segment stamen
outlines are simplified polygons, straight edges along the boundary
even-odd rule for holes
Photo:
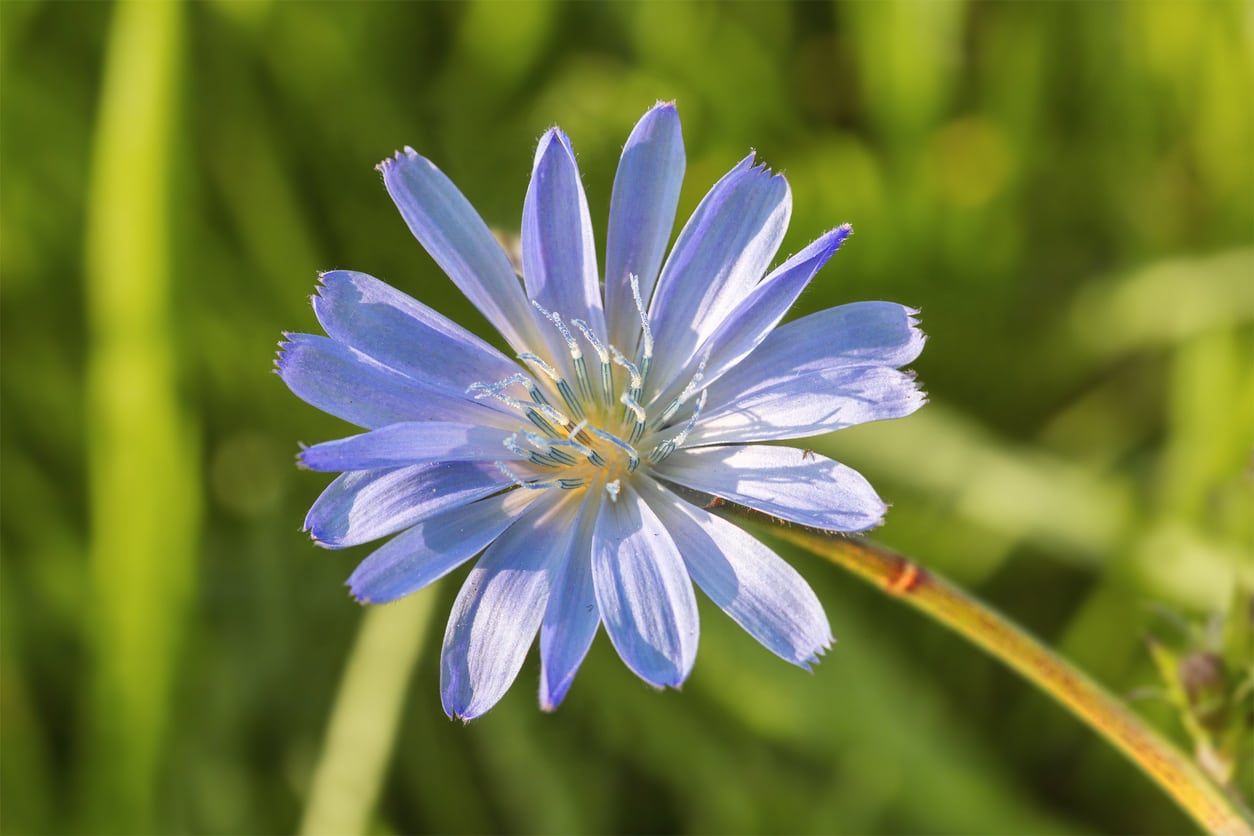
[[[576,437],[584,431],[588,424],[587,419],[584,419],[570,429],[567,436],[567,440],[570,445],[574,447],[592,463],[599,467],[604,467],[606,463],[604,459],[592,448],[577,440]]]
[[[558,313],[548,311],[537,301],[533,300],[532,305],[555,326],[566,343],[574,364],[577,382],[584,397],[591,400],[592,394],[585,361],[582,352],[572,334]],[[577,399],[568,398],[565,392],[561,392],[567,401],[568,405],[576,414],[581,416],[585,414]],[[563,388],[559,381],[559,391]]]
[[[593,396],[590,382],[587,371],[585,359],[581,355],[574,360],[576,376],[577,381],[585,398],[591,400]],[[582,413],[582,409],[578,410]]]
[[[518,360],[530,363],[536,366],[547,376],[553,381],[556,382],[561,378],[555,368],[538,356],[530,352],[524,352],[517,355]]]
[[[677,448],[684,443],[695,427],[708,398],[708,390],[703,390],[699,398],[692,414],[681,431],[673,440]]]
[[[533,364],[552,380],[569,408],[576,413],[581,413],[581,409],[569,385],[560,375],[554,367],[538,356],[530,352],[524,352],[516,356],[520,360]],[[533,400],[539,403],[550,403],[537,388],[532,393]]]
[[[548,420],[563,427],[568,426],[572,420],[551,406],[546,404],[534,404],[528,408],[538,413]]]
[[[609,355],[607,349],[595,335],[584,320],[576,318],[571,320],[572,324],[577,328],[592,347],[603,363],[609,363]]]
[[[709,357],[708,351],[705,356],[700,360],[697,370],[687,385],[678,397],[676,401],[681,405],[691,398],[696,391],[698,386],[704,377],[704,373]]]
[[[573,359],[579,359],[582,355],[580,348],[559,314],[555,312],[551,312],[546,309],[537,301],[533,300],[532,305],[547,319],[555,326],[568,346],[568,349]]]
[[[517,434],[514,434],[503,440],[503,445],[511,452],[520,457],[528,460],[536,464],[547,467],[558,467],[559,463],[551,460],[543,453],[527,450],[517,443]]]
[[[482,400],[490,397],[498,400],[510,407],[525,412],[530,408],[519,400],[505,394],[501,391],[502,387],[500,383],[495,384],[473,383],[467,388],[467,393],[473,393],[474,400]]]
[[[510,397],[503,395],[505,389],[516,384],[523,385],[532,391],[536,391],[535,384],[531,378],[521,373],[517,373],[504,379],[491,384],[480,382],[471,383],[466,390],[467,394],[473,393],[476,400],[480,400],[486,397],[495,397],[521,403]]]
[[[548,401],[533,379],[521,373],[517,373],[499,382],[498,386],[502,389],[508,388],[511,385],[518,384],[526,387],[530,396],[535,403],[547,405]]]
[[[527,441],[542,452],[546,454],[550,453],[550,440],[531,432],[523,430],[522,435]]]
[[[630,389],[638,391],[643,388],[643,378],[637,366],[629,360],[616,348],[610,344],[609,349],[613,356],[614,361],[625,369],[629,376],[629,385]]]
[[[620,401],[625,407],[627,412],[632,414],[636,423],[643,424],[647,418],[647,413],[641,405],[633,398],[629,394],[625,393],[620,397]]]
[[[621,489],[620,480],[616,479],[606,484],[605,489],[612,502],[616,502]]]
[[[562,464],[569,466],[577,465],[579,461],[555,446],[549,450],[549,455]],[[555,442],[558,443],[566,443],[564,442]]]
[[[549,311],[537,301],[532,300],[532,305],[542,316],[556,327],[571,354],[571,359],[574,363],[574,376],[579,385],[579,389],[588,400],[592,400],[592,386],[588,384],[588,365],[583,360],[583,353],[579,348],[579,343],[574,340],[574,335],[562,320],[562,315],[556,311]],[[566,404],[579,418],[584,416],[583,406],[566,381],[558,379],[557,388]]]
[[[543,455],[560,464],[573,465],[577,464],[577,460],[555,446],[556,442],[533,433],[524,431],[523,435],[532,445],[540,449]]]
[[[684,443],[695,427],[708,396],[708,389],[701,393],[693,412],[681,431],[674,437],[658,444],[649,455],[650,462],[654,465],[658,464],[671,454]]]
[[[497,384],[502,390],[512,385],[519,384],[529,387],[533,385],[533,381],[525,375],[521,373],[516,373],[502,380]]]
[[[555,438],[559,436],[559,432],[533,409],[527,411],[527,418],[542,431]]]
[[[625,408],[621,419],[626,421],[628,414],[634,414],[636,424],[642,425],[647,419],[647,415],[637,402],[643,391],[643,378],[637,366],[626,358],[618,349],[611,345],[610,349],[614,356],[614,360],[628,372],[629,380],[627,390],[620,398],[620,403],[624,404]],[[633,426],[633,434],[636,434],[636,430]],[[639,439],[638,434],[634,441]]]
[[[625,416],[630,413],[633,419],[629,440],[633,444],[639,441],[645,431],[647,418],[647,413],[634,398],[625,392],[619,399],[625,408]]]
[[[639,315],[642,327],[641,340],[641,376],[646,378],[653,353],[653,336],[643,301],[638,276],[634,274],[629,274],[629,278],[633,299]]]
[[[582,418],[585,414],[578,398],[568,382],[563,378],[557,381],[557,388],[563,399],[566,404],[576,416]],[[582,363],[582,359],[578,362]]]
[[[666,407],[653,424],[654,429],[664,426],[683,404],[692,397],[703,378],[709,354],[707,350],[706,354],[700,361],[697,370],[687,385],[675,399]]]
[[[498,461],[494,463],[498,470],[511,480],[513,484],[524,489],[535,490],[559,487],[559,483],[554,481],[525,480],[516,475],[504,462]]]
[[[653,428],[656,429],[664,425],[673,416],[680,406],[678,398],[672,400],[666,408],[657,418],[653,423]]]
[[[610,363],[610,356],[604,344],[595,336],[586,322],[580,319],[572,319],[572,323],[577,327],[585,338],[592,346],[599,358],[602,391],[607,401],[612,397],[612,369]]]
[[[475,401],[491,397],[522,413],[543,432],[555,438],[560,436],[560,433],[550,422],[563,427],[571,423],[568,418],[546,403],[527,404],[506,394],[501,390],[512,381],[508,380],[493,384],[473,383],[467,388],[467,393],[474,393]]]
[[[633,446],[614,435],[608,432],[595,428],[589,427],[588,430],[594,435],[619,447],[628,456],[628,468],[629,472],[633,472],[638,468],[640,461],[639,455]]]

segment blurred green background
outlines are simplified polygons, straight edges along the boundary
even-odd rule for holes
[[[1236,574],[1254,570],[1254,20],[1246,3],[334,3],[0,3],[0,235],[3,416],[0,807],[4,832],[290,833],[300,823],[338,683],[363,613],[340,585],[367,550],[320,552],[297,529],[327,477],[294,469],[295,445],[344,435],[346,427],[296,400],[269,371],[280,329],[315,330],[307,300],[319,268],[352,267],[377,275],[486,335],[486,326],[410,237],[371,166],[406,143],[438,162],[495,227],[517,229],[535,138],[555,122],[573,136],[601,241],[618,151],[635,119],[658,98],[678,100],[689,157],[680,216],[751,146],[790,178],[796,206],[784,253],[844,220],[858,231],[803,299],[798,314],[855,299],[891,299],[920,307],[930,344],[916,365],[932,403],[910,419],[846,431],[812,445],[862,470],[893,507],[877,538],[966,585],[1059,648],[1185,744],[1178,722],[1160,699],[1143,641],[1167,609],[1193,619],[1224,606]],[[431,612],[371,827],[376,832],[1179,832],[1192,826],[1142,775],[1057,707],[953,636],[822,561],[783,549],[821,594],[839,643],[811,676],[777,661],[704,601],[699,663],[682,693],[653,694],[619,663],[602,634],[564,707],[552,717],[535,709],[536,658],[495,711],[464,728],[442,716],[437,686],[439,638],[460,573],[426,594]]]

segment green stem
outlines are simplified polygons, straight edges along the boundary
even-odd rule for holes
[[[1205,829],[1216,834],[1254,834],[1254,822],[1238,803],[1227,796],[1186,756],[1104,688],[994,610],[942,578],[899,555],[863,540],[839,537],[804,528],[776,526],[772,533],[840,566],[932,617],[1012,668],[1064,706],[1115,746],[1154,780]]]
[[[410,675],[419,658],[431,621],[437,593],[430,587],[395,604],[370,608],[366,611],[337,694],[326,733],[321,756],[315,770],[300,832],[309,836],[328,833],[343,836],[365,833],[382,783],[393,746]]]

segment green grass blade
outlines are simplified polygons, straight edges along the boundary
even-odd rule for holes
[[[178,3],[125,2],[116,7],[108,41],[89,186],[86,233],[86,306],[89,329],[86,399],[91,534],[89,556],[93,606],[85,625],[95,667],[89,710],[90,737],[85,779],[91,828],[102,831],[152,832],[154,825],[160,759],[169,724],[174,669],[191,588],[200,508],[198,455],[189,422],[176,391],[175,343],[171,324],[172,138],[177,110],[183,9]]]
[[[320,757],[313,779],[300,831],[308,836],[323,834],[338,836],[366,833],[391,755],[410,676],[418,660],[430,626],[437,597],[435,590],[430,588],[391,605],[367,609],[336,696]]]

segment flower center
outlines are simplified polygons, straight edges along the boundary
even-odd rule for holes
[[[688,418],[680,423],[676,418],[698,390],[704,362],[682,393],[660,408],[647,409],[642,402],[653,355],[653,338],[635,275],[629,279],[642,328],[634,362],[613,345],[601,342],[587,323],[575,318],[570,321],[594,354],[589,358],[561,315],[532,302],[543,317],[551,323],[566,346],[570,361],[560,357],[555,365],[532,351],[517,356],[535,374],[518,373],[495,383],[474,383],[467,389],[477,400],[491,398],[507,405],[529,423],[503,441],[516,460],[495,464],[519,486],[530,489],[602,489],[615,501],[623,482],[643,467],[658,464],[682,444],[695,425],[706,399],[703,391]],[[510,393],[522,390],[527,394],[526,400]]]

